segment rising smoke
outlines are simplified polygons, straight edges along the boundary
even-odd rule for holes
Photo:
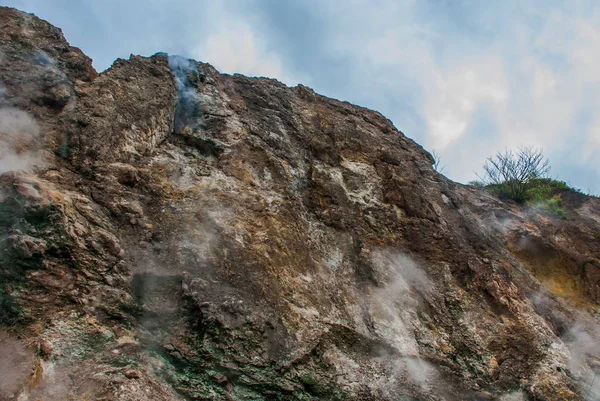
[[[591,327],[582,321],[575,323],[565,335],[561,338],[569,350],[569,356],[568,365],[570,370],[574,376],[579,378],[581,385],[582,392],[587,396],[587,400],[600,400],[600,359],[600,325],[596,324]]]
[[[527,400],[525,396],[522,391],[514,391],[500,397],[498,401],[525,401]]]
[[[39,129],[35,120],[26,112],[16,108],[2,108],[0,111],[0,174],[9,171],[24,170],[28,170],[41,163],[41,161],[35,154],[39,147]]]
[[[28,352],[21,342],[4,332],[0,332],[0,400],[8,400],[13,399],[14,395],[18,393],[29,377],[34,364],[34,359],[32,354]]]
[[[425,296],[431,294],[434,289],[434,285],[425,272],[411,258],[404,254],[399,252],[388,250],[378,250],[373,253],[373,262],[377,269],[383,276],[387,276],[387,286],[393,288],[393,292],[399,296],[415,291]]]
[[[570,376],[578,381],[580,393],[584,395],[586,400],[600,400],[600,376],[600,355],[600,326],[597,321],[591,319],[582,312],[573,309],[567,314],[557,308],[548,289],[544,289],[533,296],[532,300],[537,310],[543,314],[562,332],[560,336],[561,344],[565,352],[564,366],[570,370]]]
[[[415,338],[413,327],[418,318],[417,313],[419,304],[418,297],[429,298],[435,296],[435,286],[421,266],[405,254],[392,250],[386,249],[373,252],[372,258],[373,264],[382,282],[386,283],[382,288],[374,293],[371,299],[372,310],[379,318],[375,327],[379,334],[400,353],[401,357],[381,351],[382,357],[392,363],[392,372],[394,376],[402,377],[418,389],[419,393],[427,393],[432,391],[443,392],[439,384],[442,379],[437,369],[434,365],[420,357],[419,347]]]
[[[412,382],[416,384],[424,391],[431,390],[432,385],[439,375],[435,367],[431,364],[423,359],[417,358],[404,357],[403,360],[408,376]]]
[[[198,66],[196,62],[179,56],[170,55],[168,58],[170,68],[175,77],[177,86],[178,96],[178,101],[175,116],[175,125],[174,130],[178,133],[188,126],[193,131],[198,126],[199,106],[196,84],[200,81],[200,75],[198,71]]]

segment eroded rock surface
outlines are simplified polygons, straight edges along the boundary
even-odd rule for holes
[[[8,399],[167,400],[582,400],[600,391],[590,386],[599,361],[600,253],[600,200],[573,193],[563,193],[567,220],[529,207],[503,203],[483,191],[450,181],[432,170],[432,157],[379,113],[318,95],[304,86],[289,88],[275,80],[220,74],[210,65],[163,54],[119,60],[109,70],[97,75],[84,53],[68,45],[60,30],[31,15],[0,7],[0,140],[10,144],[0,156],[0,306],[0,362],[16,347],[23,356],[0,393]]]

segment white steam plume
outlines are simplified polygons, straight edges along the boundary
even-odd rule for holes
[[[0,111],[0,174],[8,171],[23,170],[28,170],[41,162],[34,154],[38,147],[39,133],[39,129],[37,124],[33,118],[26,112],[16,108],[2,108]]]
[[[14,397],[21,389],[28,379],[34,363],[33,357],[18,340],[11,337],[4,332],[0,332],[0,400],[7,400],[14,399]]]
[[[196,87],[190,81],[190,76],[198,75],[198,66],[194,61],[178,56],[168,56],[169,66],[176,79],[178,98],[177,107],[175,115],[175,125],[174,130],[179,133],[183,128],[188,127],[193,131],[198,122],[199,101]]]
[[[563,327],[564,333],[560,338],[560,346],[565,350],[564,367],[569,369],[572,377],[576,378],[579,383],[579,389],[585,400],[600,400],[600,347],[600,324],[584,312],[571,309],[568,315],[555,308],[549,297],[549,290],[545,289],[532,296],[533,303],[544,311],[548,311],[550,318]]]
[[[178,56],[171,55],[168,58],[170,68],[175,76],[178,90],[180,98],[182,96],[188,100],[193,101],[197,100],[197,96],[196,89],[191,85],[187,74],[191,72],[193,73],[197,73],[197,65],[191,60]]]

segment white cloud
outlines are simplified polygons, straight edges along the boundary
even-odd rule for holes
[[[427,143],[429,147],[443,151],[447,146],[463,137],[472,123],[475,115],[482,107],[492,108],[497,112],[503,112],[510,97],[510,91],[501,60],[493,56],[485,55],[479,59],[468,60],[447,70],[434,66],[431,70],[425,69],[419,77],[422,81],[425,89],[425,102],[423,108],[423,115],[427,123],[428,132]]]
[[[587,131],[587,137],[586,141],[585,146],[582,150],[581,156],[586,160],[593,161],[598,164],[598,156],[600,149],[600,105],[598,105],[594,113],[594,118],[589,127]]]
[[[513,14],[510,30],[504,30],[502,23],[489,27],[489,39],[483,47],[476,38],[467,37],[455,31],[431,30],[430,22],[407,9],[412,23],[377,31],[361,30],[368,43],[361,52],[365,62],[360,71],[374,69],[386,76],[390,88],[402,88],[395,78],[400,72],[416,83],[420,101],[412,105],[422,120],[421,132],[406,132],[411,136],[416,136],[429,149],[436,149],[441,155],[450,177],[464,182],[476,177],[473,172],[479,170],[485,157],[505,148],[533,145],[542,147],[546,153],[556,158],[569,157],[563,149],[580,142],[587,145],[571,163],[576,164],[600,152],[600,119],[595,118],[587,130],[581,131],[582,112],[590,108],[600,109],[600,53],[593,49],[600,49],[600,33],[593,14],[577,8],[564,7],[543,14],[530,9]],[[569,170],[553,171],[568,181]],[[346,51],[361,51],[358,47],[341,48]],[[391,118],[399,123],[392,113]]]
[[[277,78],[290,86],[299,83],[284,72],[281,61],[278,55],[268,49],[264,41],[260,40],[249,26],[241,23],[232,23],[227,28],[210,35],[200,49],[195,50],[200,59],[208,61],[220,70],[229,73],[240,73],[251,76],[261,76]]]
[[[541,100],[548,96],[552,96],[555,92],[557,82],[554,74],[551,69],[544,65],[536,65],[532,67],[533,71],[532,72],[533,78],[530,90],[533,94],[534,100]]]

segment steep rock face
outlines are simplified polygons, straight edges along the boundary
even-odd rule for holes
[[[0,7],[1,99],[0,139],[7,145],[0,157],[0,191],[1,301],[0,365],[12,358],[8,349],[19,349],[19,365],[2,385],[5,399],[94,399],[139,400],[216,399],[505,400],[580,400],[598,390],[590,388],[597,359],[600,259],[600,200],[576,194],[563,194],[568,220],[530,208],[502,203],[484,192],[452,182],[432,170],[432,157],[377,112],[323,97],[302,86],[290,88],[272,79],[223,75],[207,64],[162,54],[116,61],[112,68],[98,76],[87,57],[67,44],[59,30],[33,16]]]

